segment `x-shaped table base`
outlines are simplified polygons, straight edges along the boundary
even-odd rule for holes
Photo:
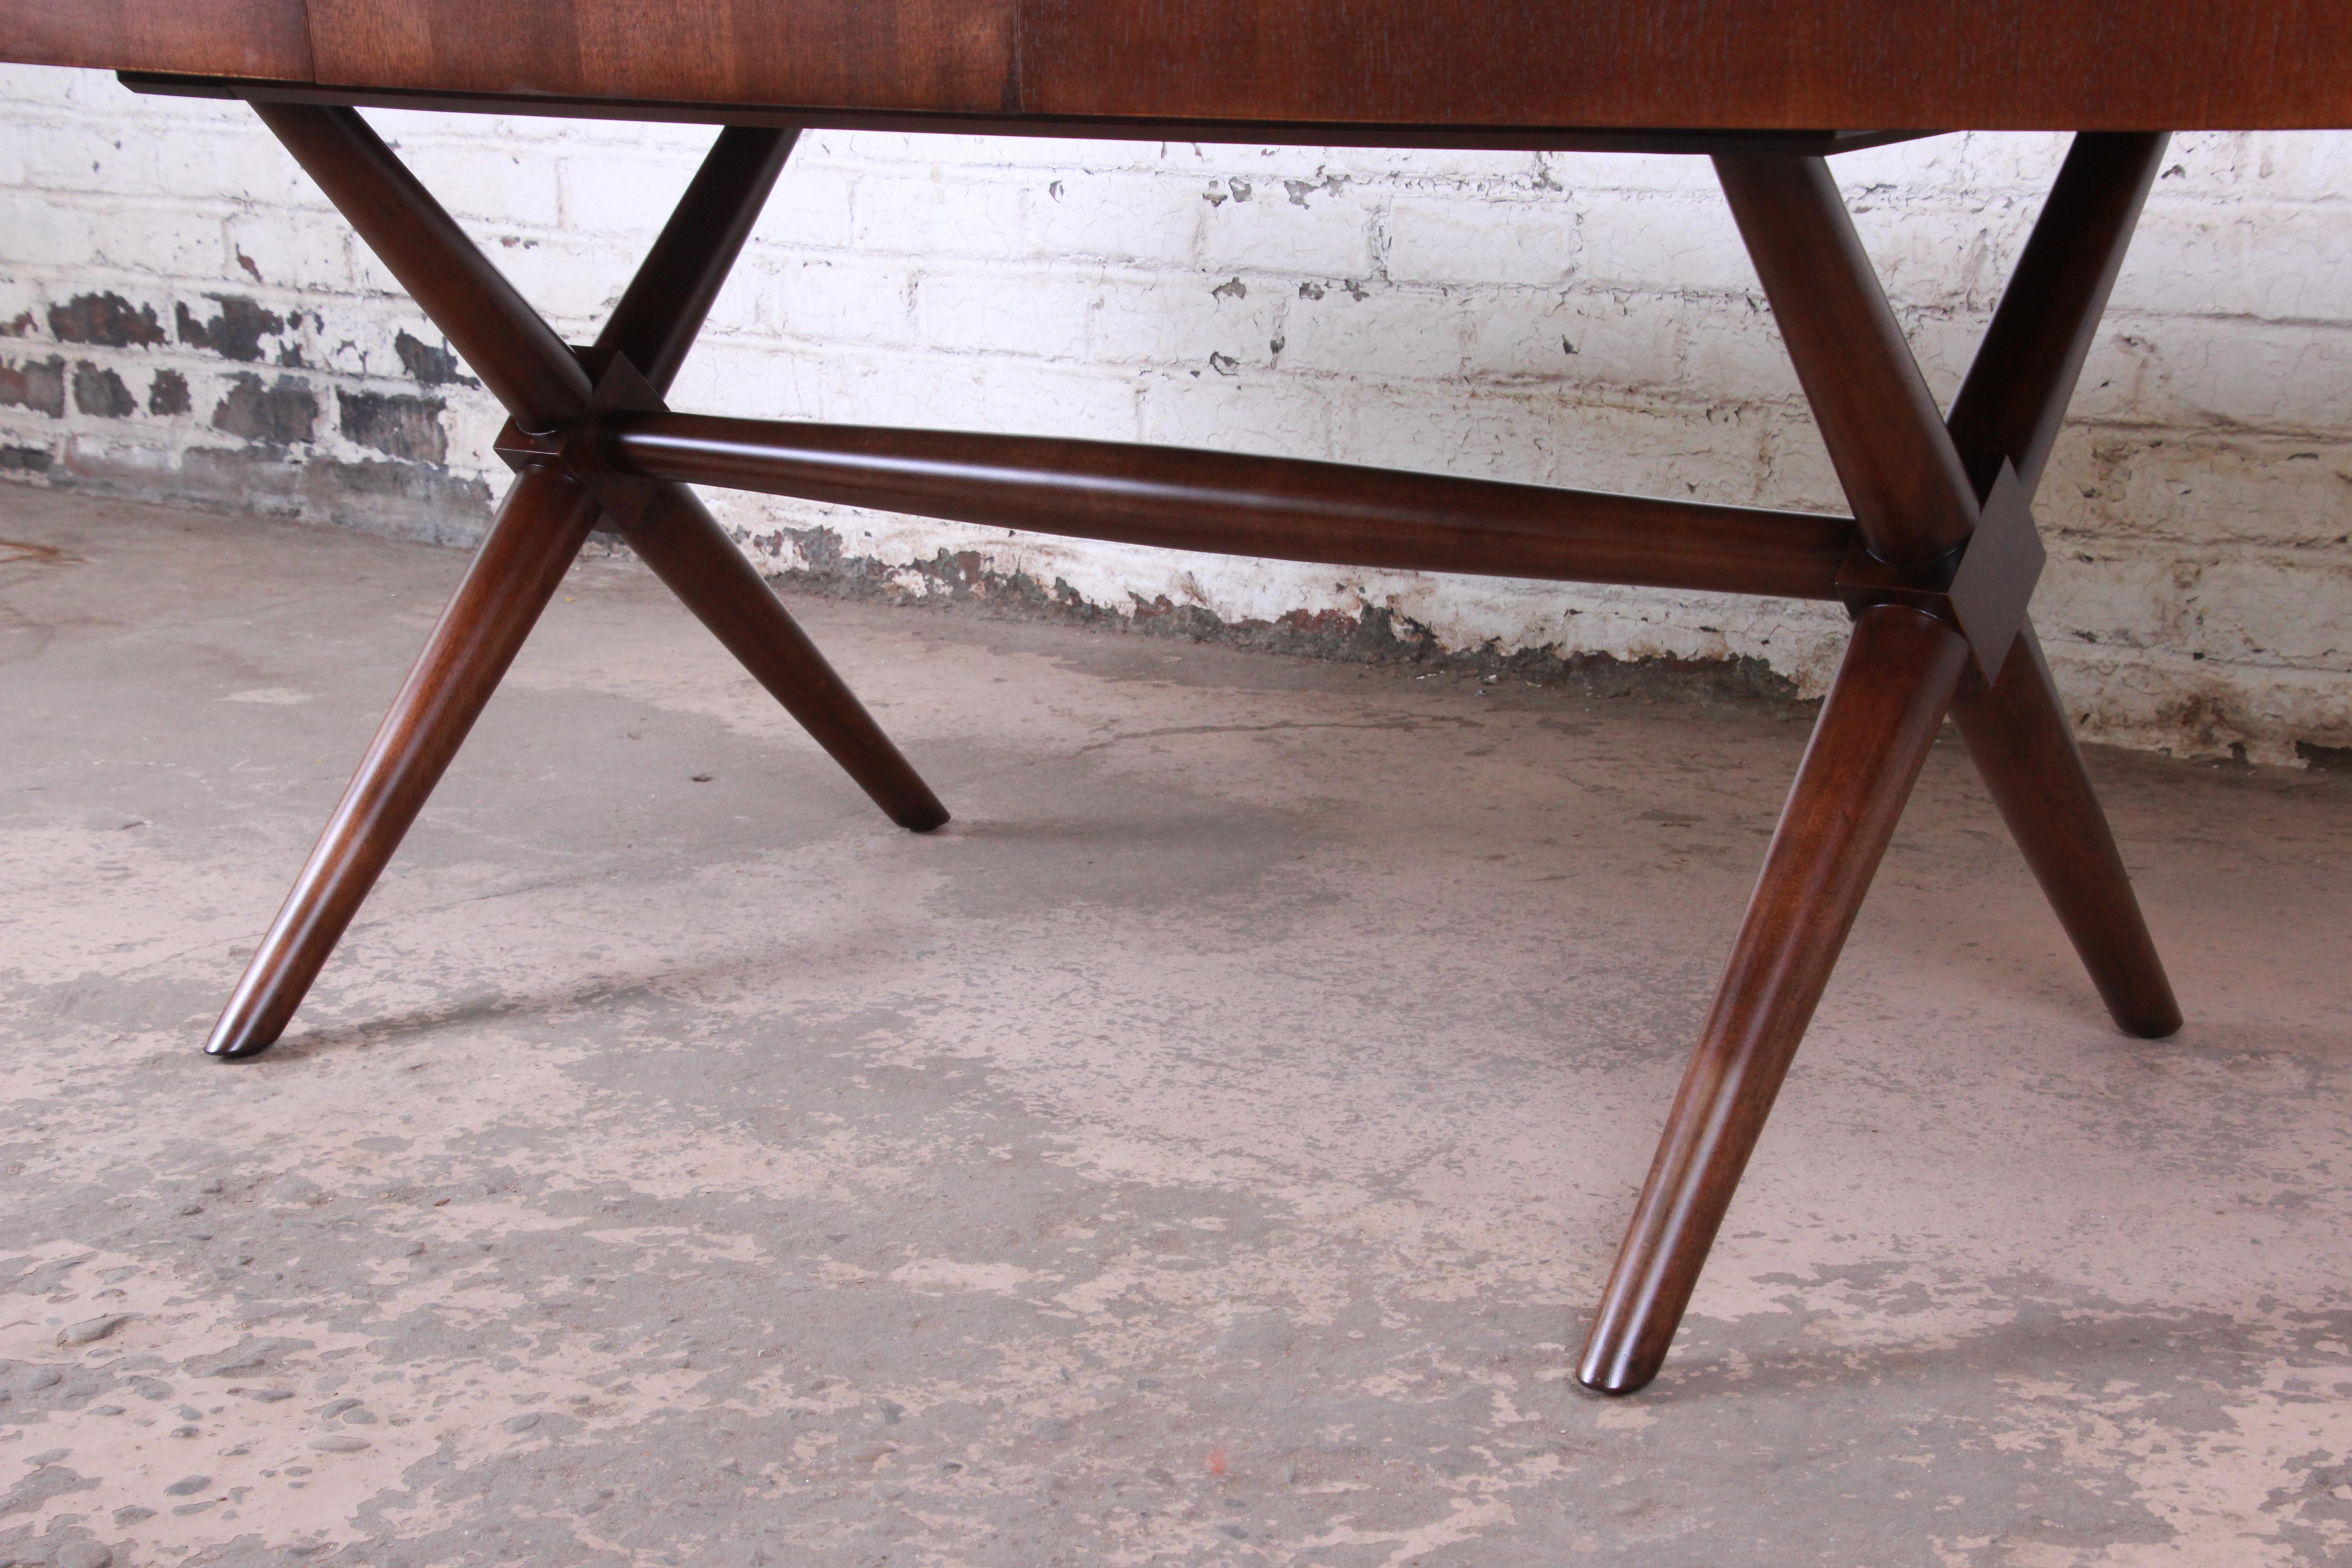
[[[520,476],[205,1047],[223,1058],[263,1051],[283,1030],[599,519],[614,529],[897,823],[921,832],[948,815],[685,484],[708,482],[1109,538],[1320,560],[1843,598],[1855,631],[1818,721],[1591,1330],[1579,1372],[1589,1387],[1631,1393],[1656,1375],[1740,1176],[1938,729],[1948,712],[2117,1024],[2139,1037],[2168,1035],[2181,1020],[2025,611],[2042,558],[2029,506],[2167,140],[2160,133],[2078,136],[1948,420],[1935,408],[1822,158],[1763,151],[1717,153],[1717,170],[1854,514],[1849,521],[1108,444],[716,419],[669,414],[661,401],[792,149],[792,131],[725,130],[593,348],[571,349],[546,326],[352,110],[257,101],[256,110],[509,411],[499,447]]]

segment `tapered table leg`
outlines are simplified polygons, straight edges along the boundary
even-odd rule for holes
[[[926,832],[949,821],[949,813],[781,604],[761,576],[688,488],[666,482],[656,492],[642,519],[626,528],[625,539],[639,556],[898,826]]]
[[[2022,629],[1994,686],[1965,683],[1953,702],[1952,716],[2000,811],[2118,1026],[2138,1037],[2159,1038],[2178,1031],[2183,1019],[2050,674],[2038,637],[2030,623]]]
[[[593,497],[568,476],[543,468],[525,473],[512,488],[452,600],[439,620],[277,918],[252,959],[205,1046],[208,1054],[233,1058],[258,1052],[276,1041],[456,752],[584,542],[599,512]]]
[[[1616,1394],[1638,1390],[1657,1373],[1742,1173],[1942,721],[1967,660],[1969,645],[1950,626],[1912,610],[1885,605],[1864,610],[1813,733],[1585,1346],[1578,1375],[1587,1386]]]

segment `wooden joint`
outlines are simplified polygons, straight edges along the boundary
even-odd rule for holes
[[[596,531],[626,533],[640,522],[660,481],[616,471],[603,454],[604,416],[615,410],[666,412],[666,402],[622,353],[575,346],[574,353],[595,379],[587,407],[570,424],[542,436],[525,432],[509,417],[494,443],[494,451],[519,474],[538,467],[558,468],[595,495],[602,510]]]
[[[518,476],[535,467],[561,466],[560,434],[536,435],[522,430],[509,416],[494,440],[493,450]]]
[[[1887,563],[1871,553],[1858,531],[1836,578],[1837,592],[1853,616],[1874,605],[1894,604],[1919,610],[1954,626],[1969,642],[1974,677],[1988,684],[1996,679],[2024,621],[2028,605],[2046,558],[2031,510],[2030,500],[2011,464],[2005,458],[1981,492],[1979,521],[1969,537],[1948,552],[1927,562],[1904,564]]]

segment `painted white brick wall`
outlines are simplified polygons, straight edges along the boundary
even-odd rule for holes
[[[1839,491],[1704,160],[1111,143],[814,132],[804,138],[673,397],[678,406],[761,416],[969,427],[1204,446],[1758,504],[1840,510]],[[498,412],[439,358],[443,342],[241,106],[133,97],[104,75],[0,67],[0,474],[26,483],[77,484],[461,540],[478,527],[506,474],[488,450]],[[2179,752],[2291,763],[2352,744],[2352,137],[2202,134],[2179,138],[2116,292],[2038,507],[2053,558],[2035,605],[2062,681],[2090,737]],[[1763,661],[1812,694],[1834,665],[1843,619],[1826,606],[1284,565],[1094,545],[720,493],[713,506],[770,569],[800,570],[824,536],[912,596],[942,591],[941,552],[1123,614],[1164,601],[1237,623],[1385,611],[1450,648]],[[382,113],[373,120],[562,332],[590,337],[709,142],[707,129]],[[1950,397],[2064,148],[2058,136],[1955,136],[1845,156],[1834,164],[1931,386]]]

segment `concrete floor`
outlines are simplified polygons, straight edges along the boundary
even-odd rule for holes
[[[6,1079],[0,1224],[0,1562],[112,1563],[1429,1564],[2295,1564],[2352,1562],[2352,778],[2094,758],[2191,1023],[2156,1045],[2115,1034],[1957,750],[1939,744],[1660,1383],[1623,1402],[1584,1394],[1569,1367],[1805,732],[1782,715],[1591,699],[972,617],[805,603],[805,621],[959,816],[929,838],[894,831],[645,574],[604,562],[580,567],[283,1045],[250,1065],[207,1061],[195,1048],[464,560],[451,552],[8,489],[1,498],[0,1030]]]

